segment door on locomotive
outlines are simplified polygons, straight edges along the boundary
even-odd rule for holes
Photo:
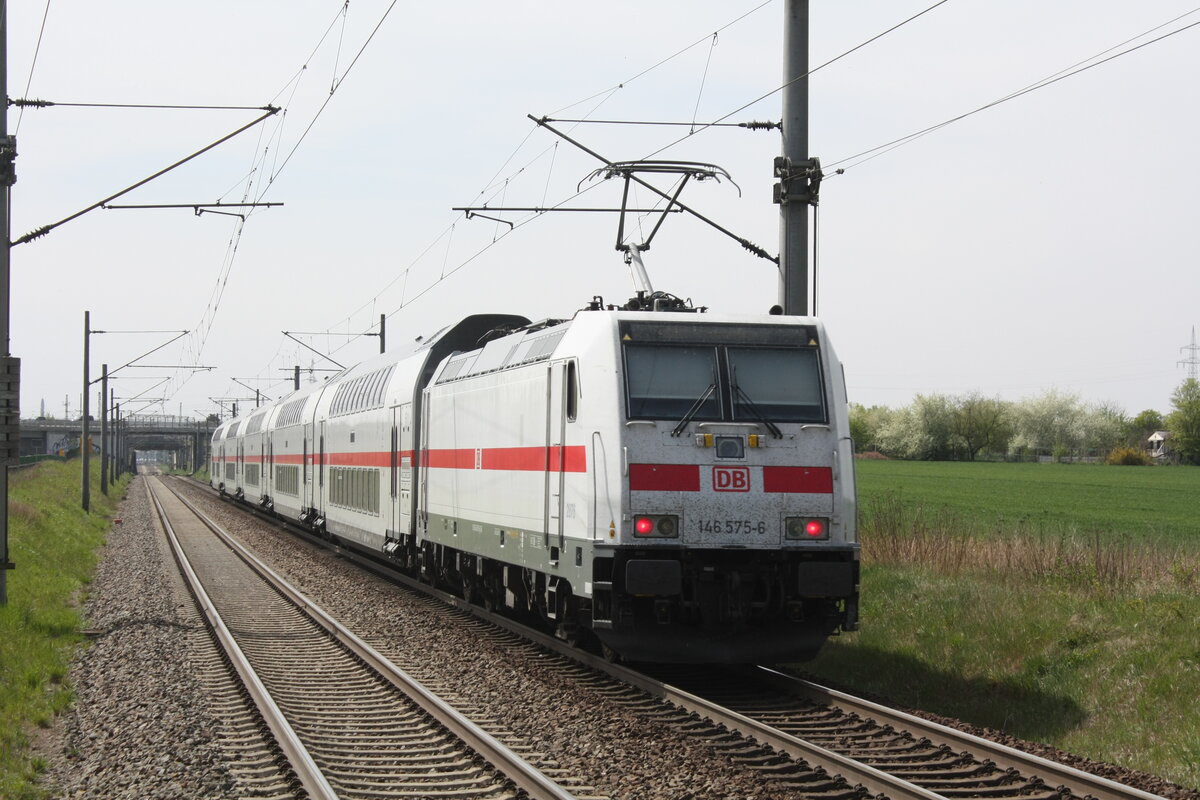
[[[564,526],[564,491],[565,447],[567,416],[566,411],[566,373],[565,362],[557,361],[546,365],[549,372],[547,392],[546,437],[547,469],[545,475],[545,503],[544,516],[545,546],[550,555],[550,560],[553,564],[559,560],[565,547]]]

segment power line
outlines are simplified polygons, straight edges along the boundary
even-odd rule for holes
[[[396,5],[399,0],[392,0],[375,27],[359,49],[341,77],[337,79],[332,87],[328,96],[322,104],[278,169],[271,175],[267,183],[268,190],[273,182],[287,165],[323,113],[338,89],[355,66],[365,50],[370,44]],[[261,199],[261,195],[256,199]]]
[[[1092,57],[1000,98],[977,108],[921,130],[851,156],[831,162],[826,166],[833,167],[851,161],[856,162],[842,168],[839,172],[852,168],[968,117],[1071,77],[1176,35],[1197,26],[1200,22],[1195,22],[1158,37],[1097,61],[1095,59],[1121,45],[1116,45]],[[1133,41],[1200,10],[1197,8],[1121,43]]]
[[[38,37],[30,67],[24,94],[28,95],[45,31],[50,5],[50,0],[46,0],[43,18],[39,30]],[[18,117],[17,123],[13,133],[14,136],[18,134],[23,120],[24,108],[22,107]]]
[[[696,134],[712,127],[717,123],[721,122],[782,91],[793,84],[810,76],[891,33],[950,1],[940,0],[931,6],[834,57],[801,75],[792,78],[782,85],[723,115],[711,123],[704,124],[698,129],[656,150],[643,158],[650,159],[679,144]]]
[[[563,122],[582,123],[616,92],[694,48],[712,40],[718,34],[732,27],[773,2],[766,0],[761,3],[686,46],[611,87],[562,107],[553,113],[557,114],[598,98],[604,98],[580,120],[558,120]],[[490,191],[495,191],[486,202],[494,198],[496,193],[502,192],[509,181],[546,156],[557,152],[557,142],[545,148],[501,182],[496,181],[532,137],[537,128],[533,127],[514,149],[472,201],[474,205]],[[440,232],[400,274],[393,278],[369,300],[350,312],[345,321],[377,302],[381,295],[402,279],[407,283],[410,272],[433,248],[453,230],[453,223]],[[447,277],[468,264],[505,236],[540,215],[540,213],[516,223],[514,227],[471,256],[448,273],[444,271],[438,280],[388,314],[392,316],[423,295]],[[555,209],[583,193],[578,192],[551,207]],[[333,351],[337,351],[349,345],[349,341]],[[619,122],[609,124],[629,124]]]
[[[775,1],[767,0],[744,13],[717,29],[712,34],[707,34],[703,37],[639,72],[633,76],[620,82],[614,86],[591,95],[552,112],[549,116],[553,116],[573,107],[580,105],[603,95],[610,95],[671,61],[692,49],[708,41],[717,34],[735,25]]]
[[[203,330],[194,352],[195,360],[199,360],[215,321],[234,262],[247,218],[241,218],[227,246],[227,252],[207,307],[198,327]],[[272,169],[263,187],[254,199],[255,203],[261,202],[275,180],[287,165],[325,110],[335,93],[354,67],[396,5],[397,0],[393,0],[341,76],[335,79],[328,95],[282,163]],[[339,16],[343,18],[343,35],[345,15],[349,4],[347,0],[309,55],[304,64],[276,95],[277,99],[291,84],[292,90],[289,101],[294,98],[299,86],[299,79],[307,69],[308,63],[319,50],[336,24]],[[250,172],[246,177],[246,189],[243,195],[243,201],[248,201],[254,190],[254,177],[258,172],[260,160],[256,155]],[[271,138],[282,137],[283,122],[286,118],[286,109]],[[265,169],[267,153],[271,150],[269,144],[262,154],[261,164]],[[189,375],[180,386],[179,391],[191,379]],[[340,55],[341,40],[337,48]]]
[[[533,216],[516,222],[510,230],[505,232],[499,237],[486,245],[452,270],[445,274],[432,284],[424,289],[392,312],[388,316],[392,316],[422,296],[444,280],[476,259],[502,238],[512,234],[518,228],[542,215],[537,214]],[[848,50],[808,72],[807,76],[824,67],[828,66],[907,24],[926,14],[949,1],[950,0],[940,0],[937,3],[893,26]],[[701,127],[700,130],[718,125],[731,116],[740,112],[771,95],[777,93],[796,81],[806,76],[797,76],[787,83],[758,98],[752,102],[748,103]],[[706,35],[705,37],[643,71],[634,77],[640,77],[650,71],[666,63],[691,48],[710,40],[711,35]],[[669,148],[687,139],[694,134],[691,133],[650,154],[647,158],[651,158]],[[764,3],[717,30],[723,30],[748,16],[769,3]],[[563,205],[583,193],[594,187],[595,185],[559,202],[555,207]],[[623,87],[627,81],[608,91],[611,92]],[[599,96],[604,93],[597,93],[586,99],[591,99]],[[576,103],[559,110],[565,110],[579,104]]]

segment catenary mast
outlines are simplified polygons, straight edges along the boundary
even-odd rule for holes
[[[782,155],[775,160],[775,176],[780,179],[775,188],[775,202],[780,205],[780,278],[779,303],[785,315],[810,315],[809,294],[810,274],[808,260],[809,241],[808,206],[816,204],[820,175],[819,161],[808,156],[808,66],[809,0],[786,0],[784,27],[784,86],[782,94]]]

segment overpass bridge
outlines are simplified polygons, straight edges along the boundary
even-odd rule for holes
[[[89,437],[93,453],[100,453],[102,435],[108,434],[108,448],[118,466],[133,470],[138,451],[166,451],[174,454],[176,466],[182,469],[194,470],[207,464],[212,433],[220,421],[213,417],[201,419],[171,415],[129,415],[108,423],[108,431],[102,431],[100,422],[92,418],[89,422]],[[79,448],[82,434],[82,419],[64,420],[39,418],[20,420],[21,456],[51,454],[64,455]]]

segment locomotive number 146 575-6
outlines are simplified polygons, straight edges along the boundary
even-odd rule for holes
[[[754,534],[765,534],[767,530],[766,521],[755,521],[743,519],[699,519],[697,522],[698,532],[708,534],[743,534],[747,535]]]

